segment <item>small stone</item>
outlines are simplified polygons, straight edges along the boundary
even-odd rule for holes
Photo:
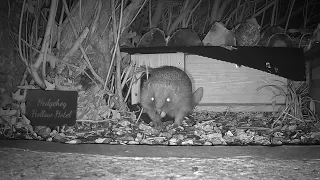
[[[127,120],[123,120],[118,123],[118,124],[124,127],[129,126],[131,123]]]
[[[204,126],[203,129],[205,131],[209,132],[213,131],[213,127],[212,126],[208,124],[209,125]]]
[[[221,130],[217,127],[215,125],[214,130],[216,133],[220,133],[221,135]]]
[[[222,138],[222,134],[220,133],[211,133],[213,134],[208,134],[208,138],[211,138],[209,139],[214,138]]]
[[[270,143],[269,139],[263,136],[255,136],[254,138],[254,142],[258,144],[265,145],[269,145]]]
[[[23,126],[21,122],[19,122],[16,124],[16,128],[20,129],[21,127],[22,129],[22,125]]]
[[[116,141],[112,141],[108,144],[112,145],[116,145],[120,144],[120,143]]]
[[[311,132],[310,135],[310,137],[316,140],[320,141],[320,132]],[[319,124],[320,124],[320,123],[319,122]]]
[[[144,144],[151,145],[154,143],[149,139],[144,139],[142,140],[141,140],[140,144]]]
[[[55,138],[53,139],[58,141],[62,139],[63,137],[59,135],[61,134],[57,134],[53,137]]]
[[[50,136],[55,136],[57,134],[57,130],[53,130],[52,132],[51,130]]]
[[[203,145],[202,141],[198,140],[193,140],[193,145],[199,146]]]
[[[178,140],[175,138],[171,138],[169,141],[169,145],[177,145]]]
[[[164,142],[166,138],[164,137],[155,137],[152,139],[156,142],[158,143],[156,144],[160,144]]]
[[[135,140],[135,141],[140,142],[142,140],[143,136],[141,133],[137,133]]]
[[[215,139],[211,139],[211,143],[214,145],[219,145],[223,144],[221,140],[217,138],[213,138]]]
[[[271,144],[276,145],[282,145],[283,144],[281,140],[281,138],[272,138]]]
[[[252,142],[254,138],[254,136],[246,134],[247,133],[243,133],[243,134],[238,135],[239,140],[243,143],[247,144]]]
[[[206,142],[202,145],[208,146],[212,146],[212,143],[207,141],[208,142]]]
[[[235,141],[236,137],[234,136],[224,136],[224,140],[228,143],[231,144]]]
[[[193,140],[192,139],[188,139],[188,140],[182,142],[181,144],[184,145],[194,145]]]
[[[138,145],[139,143],[140,142],[133,141],[129,141],[128,144],[131,145]]]
[[[176,134],[178,135],[174,135],[172,136],[178,140],[176,141],[180,141],[184,140],[184,135],[180,134]]]
[[[226,132],[226,135],[232,137],[234,136],[232,132],[230,130]]]
[[[300,144],[301,142],[301,140],[299,139],[294,139],[289,142],[292,144]]]
[[[52,130],[48,127],[44,127],[46,128],[38,129],[38,132],[37,132],[39,136],[43,137],[44,138],[48,137],[50,135],[51,131]]]
[[[104,138],[106,139],[102,142],[105,144],[109,144],[113,141],[112,140],[111,138]]]
[[[96,141],[94,142],[99,144],[104,142],[106,138],[99,138],[95,140]]]
[[[150,130],[153,128],[150,126],[146,125],[142,123],[140,123],[139,128],[140,129],[144,131],[146,130]]]
[[[82,143],[82,141],[78,139],[74,139],[72,140],[64,142],[67,144],[77,144]]]
[[[290,125],[288,128],[289,131],[293,131],[296,130],[297,126],[298,125]]]
[[[122,141],[134,141],[134,138],[130,135],[126,134],[126,135],[118,137],[117,136],[117,140]]]
[[[59,136],[63,137],[67,136],[63,133],[59,133]]]
[[[162,134],[161,132],[159,136],[161,137],[165,137],[169,139],[172,137],[172,134],[168,132],[162,132]]]

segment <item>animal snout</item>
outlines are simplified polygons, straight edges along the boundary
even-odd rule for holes
[[[159,116],[160,114],[160,118],[161,116],[162,118],[166,116],[166,112],[163,111],[159,109],[157,109],[156,112]]]

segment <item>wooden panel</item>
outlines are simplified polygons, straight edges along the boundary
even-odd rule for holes
[[[255,91],[259,87],[268,84],[287,85],[287,79],[268,73],[243,66],[239,68],[234,64],[222,61],[195,55],[186,55],[185,66],[188,73],[192,76],[195,88],[202,87],[204,88],[204,95],[200,105],[225,103],[236,104],[251,104],[249,103],[258,104],[271,104],[275,99],[277,104],[284,104],[285,98],[282,96],[275,97],[273,92],[280,93],[275,89],[270,87],[264,88],[259,91]],[[283,82],[283,84],[275,81],[276,80]]]
[[[274,105],[276,106],[268,105],[260,105],[262,104],[252,105],[234,104],[230,104],[223,106],[216,104],[218,105],[209,106],[211,105],[202,106],[198,106],[194,109],[196,110],[203,111],[222,112],[229,112],[227,111],[234,112],[268,112],[279,111],[280,108],[284,108],[286,106],[284,105]]]
[[[136,63],[137,67],[144,65],[146,65],[154,68],[159,67],[164,65],[168,65],[177,67],[183,70],[184,70],[185,65],[184,61],[185,55],[182,53],[168,53],[164,54],[137,54],[131,55],[131,61],[135,63]],[[140,83],[141,85],[140,79],[137,83],[133,84],[131,92],[131,100],[132,104],[136,104],[136,103],[140,102]],[[140,77],[141,73],[136,75],[137,78]]]
[[[184,70],[185,66],[184,59],[184,54],[182,53],[170,53],[166,54],[137,54],[131,55],[131,61],[135,62],[138,65],[136,66],[146,65],[152,67],[157,67],[161,66],[166,65],[174,66]]]

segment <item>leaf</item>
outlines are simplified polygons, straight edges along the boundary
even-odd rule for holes
[[[19,89],[14,93],[12,93],[12,98],[17,101],[20,102],[21,102],[25,101],[25,97],[26,93],[23,94],[25,95],[20,95],[21,89]]]
[[[22,117],[21,122],[26,125],[29,125],[30,124],[30,120],[28,118],[27,119],[25,115],[22,115]]]
[[[7,94],[3,94],[1,97],[3,100],[1,104],[1,107],[6,107],[6,105],[14,103],[13,102],[13,101],[11,97]]]
[[[20,89],[38,89],[33,85],[25,85],[23,86],[16,86]]]
[[[57,61],[58,61],[58,57],[57,59],[55,56],[48,54],[47,55],[47,60],[50,64],[50,67],[54,69]]]
[[[44,80],[46,86],[46,90],[54,90],[55,88],[55,84],[52,84],[50,83],[46,80]]]
[[[95,140],[95,143],[99,143],[100,144],[104,142],[107,138],[99,138]]]
[[[108,91],[101,89],[103,90],[100,90],[96,93],[98,97],[99,96],[103,96],[103,95],[108,93],[109,92]],[[110,94],[108,94],[108,95],[109,95]]]
[[[97,94],[100,90],[99,86],[95,85],[91,87],[91,91],[93,94]]]
[[[12,117],[10,121],[11,126],[12,125],[16,125],[17,121],[17,117]]]
[[[16,125],[16,128],[21,129],[23,126],[24,125],[20,122],[19,121]]]
[[[78,139],[74,139],[74,140],[64,142],[67,144],[77,144],[82,142],[82,141]]]
[[[309,104],[309,108],[311,112],[315,112],[315,104],[313,100],[311,100]]]
[[[20,105],[21,113],[23,116],[26,112],[26,106],[25,102],[22,102]]]
[[[120,113],[116,110],[111,110],[112,112],[112,116],[113,114],[112,119],[120,119],[121,118]]]
[[[17,112],[17,110],[3,110],[1,107],[0,112],[0,116],[12,116],[16,114]]]
[[[34,8],[35,10],[34,5],[33,7],[30,3],[28,6],[28,10],[30,14],[34,14]]]
[[[27,126],[26,124],[26,128],[30,133],[34,133],[33,128],[29,123]]]

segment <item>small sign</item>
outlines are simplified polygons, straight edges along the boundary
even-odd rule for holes
[[[32,126],[61,126],[66,124],[70,126],[75,125],[76,120],[77,104],[78,92],[74,91],[67,91],[45,90],[28,90],[26,100],[26,116],[31,122]]]

